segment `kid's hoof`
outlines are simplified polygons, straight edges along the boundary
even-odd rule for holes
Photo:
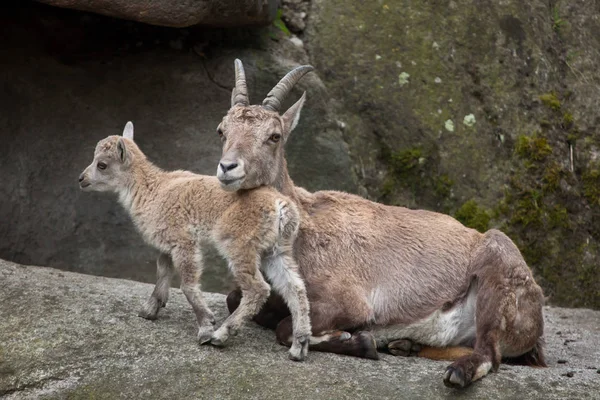
[[[218,330],[213,333],[211,338],[210,341],[211,344],[217,347],[223,347],[226,341],[228,340],[229,336],[229,331],[227,327],[221,326]]]
[[[217,347],[224,347],[225,343],[224,339],[213,337],[210,340],[210,344]]]
[[[214,331],[213,327],[211,326],[206,326],[208,327],[203,327],[199,328],[198,335],[198,340],[200,344],[205,344],[211,341]]]
[[[289,359],[295,361],[303,361],[305,360],[305,356],[303,353],[301,348],[297,348],[299,349],[290,349],[289,352]]]
[[[148,320],[156,320],[157,318],[157,313],[149,312],[145,309],[143,309],[139,311],[138,316]]]
[[[303,361],[307,358],[309,343],[309,339],[310,335],[304,335],[299,337],[293,341],[292,345],[289,351],[289,358],[294,361]]]
[[[471,382],[466,382],[465,376],[463,371],[459,368],[454,367],[450,366],[447,369],[444,375],[444,382],[445,386],[452,388],[458,388],[458,389],[466,387]]]

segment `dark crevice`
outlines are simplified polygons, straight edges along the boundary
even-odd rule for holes
[[[62,381],[65,379],[53,376],[49,376],[38,381],[29,383],[11,388],[5,389],[0,389],[0,397],[19,392],[21,392],[33,389],[41,389],[49,382],[53,382]]]
[[[204,69],[209,80],[218,87],[230,93],[232,89],[231,87],[228,87],[221,84],[216,81],[209,71],[204,60],[202,61],[202,65]]]

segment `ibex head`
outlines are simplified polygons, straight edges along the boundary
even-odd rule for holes
[[[305,74],[313,70],[311,66],[300,66],[289,72],[268,94],[261,105],[250,105],[244,69],[241,60],[235,59],[235,87],[232,92],[231,108],[216,130],[223,141],[223,153],[217,169],[217,176],[225,190],[234,191],[240,189],[248,189],[264,185],[273,185],[284,167],[284,145],[292,131],[298,123],[300,112],[305,100],[305,94],[282,115],[279,114],[282,103],[293,87]]]
[[[113,135],[99,141],[95,149],[93,162],[79,175],[79,182],[80,188],[84,191],[117,191],[126,186],[131,165],[136,158],[140,159],[144,157],[133,141],[133,124],[129,121],[125,127],[122,136]]]

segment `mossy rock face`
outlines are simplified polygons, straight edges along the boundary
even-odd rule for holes
[[[592,17],[596,12],[590,4],[507,1],[486,3],[425,1],[361,2],[346,0],[314,0],[307,34],[309,54],[332,95],[340,100],[339,118],[346,122],[345,135],[361,181],[371,198],[392,204],[447,212],[472,225],[472,204],[488,213],[490,220],[476,227],[497,227],[506,231],[519,246],[552,303],[600,308],[599,227],[600,216],[599,139],[596,129],[600,117],[599,74],[600,23]]]

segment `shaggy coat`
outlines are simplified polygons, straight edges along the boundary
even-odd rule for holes
[[[98,143],[92,164],[81,174],[79,181],[82,190],[109,191],[116,192],[120,202],[129,213],[146,242],[162,252],[157,261],[157,283],[153,293],[140,313],[143,318],[155,319],[159,310],[167,302],[171,276],[175,270],[181,275],[181,289],[194,310],[199,328],[198,337],[202,343],[207,342],[220,346],[239,329],[243,322],[256,314],[269,296],[270,288],[260,272],[261,268],[275,289],[285,300],[292,313],[294,321],[294,342],[289,356],[297,361],[305,358],[308,348],[308,338],[310,334],[309,308],[305,288],[292,255],[292,246],[298,231],[299,213],[294,203],[274,189],[264,188],[233,193],[222,191],[218,179],[185,171],[166,172],[151,164],[133,141],[133,126],[128,122],[123,136],[110,136]],[[213,331],[214,317],[203,299],[199,283],[202,270],[202,247],[213,244],[226,259],[243,296],[239,307],[218,330]]]

